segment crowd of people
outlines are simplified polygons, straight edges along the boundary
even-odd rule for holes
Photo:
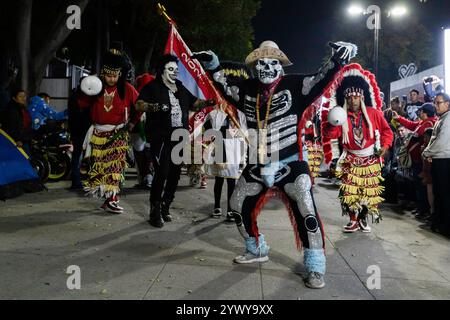
[[[28,99],[26,90],[18,89],[12,92],[10,102],[1,110],[0,119],[0,128],[6,132],[15,142],[17,146],[24,149],[30,155],[30,144],[33,138],[43,133],[52,131],[59,121],[67,120],[68,116],[67,111],[57,112],[50,105],[50,101],[51,97],[46,93],[41,93]]]
[[[387,202],[398,203],[404,210],[410,210],[416,219],[425,222],[432,230],[450,236],[450,208],[448,197],[445,192],[450,186],[450,176],[448,170],[450,155],[450,148],[448,143],[450,127],[448,122],[449,96],[441,90],[433,91],[426,91],[423,100],[419,100],[419,90],[410,91],[410,100],[392,97],[389,107],[385,108],[384,113],[386,119],[390,125],[395,137],[393,145],[389,150],[385,158],[385,166],[383,170],[383,175],[385,179],[385,194]]]

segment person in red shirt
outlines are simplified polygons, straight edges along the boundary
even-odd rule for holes
[[[341,178],[342,182],[340,189],[340,198],[343,214],[350,216],[350,221],[344,228],[344,233],[352,233],[360,230],[367,233],[371,231],[367,218],[369,213],[376,222],[382,219],[377,206],[385,200],[380,196],[385,188],[379,185],[383,180],[381,173],[383,157],[393,142],[393,134],[381,110],[382,102],[379,89],[374,76],[357,64],[347,66],[342,72],[343,79],[331,99],[347,111],[347,118],[343,122],[343,126],[334,126],[330,123],[325,124],[323,135],[329,139],[339,139],[343,146],[343,153],[338,162],[336,175]]]
[[[438,119],[435,108],[432,103],[425,103],[419,108],[418,112],[420,121],[412,121],[400,116],[395,111],[393,114],[393,119],[412,132],[411,136],[407,142],[407,149],[411,159],[411,169],[413,178],[413,182],[416,195],[417,213],[416,219],[422,219],[430,214],[430,205],[427,199],[427,189],[420,176],[423,169],[423,163],[421,153],[424,146],[424,133],[429,128],[433,128]]]
[[[90,107],[91,120],[93,124],[87,135],[84,143],[85,157],[90,159],[90,166],[87,180],[83,181],[84,189],[89,195],[106,200],[101,208],[110,213],[119,214],[123,213],[123,208],[119,206],[118,196],[121,184],[124,180],[124,173],[127,166],[126,156],[129,149],[129,133],[139,120],[143,113],[132,112],[138,95],[134,87],[125,81],[122,72],[124,61],[122,54],[116,50],[110,50],[104,59],[100,77],[102,81],[103,87],[99,94],[90,97],[92,90],[87,90],[82,82],[78,98],[78,105],[82,108]],[[135,115],[130,121],[130,114]]]
[[[418,112],[420,120],[415,121],[411,121],[399,115],[394,110],[393,115],[393,119],[403,126],[409,130],[413,132],[413,136],[415,141],[419,143],[418,147],[410,151],[410,153],[413,161],[420,162],[422,161],[420,149],[423,144],[423,136],[427,128],[433,128],[438,119],[435,108],[432,103],[425,103],[419,108]],[[413,142],[408,148],[409,151],[414,144]]]

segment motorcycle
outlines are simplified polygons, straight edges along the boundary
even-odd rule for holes
[[[70,141],[70,136],[62,123],[56,130],[44,130],[35,136],[31,143],[31,157],[30,162],[37,172],[42,182],[57,182],[69,177],[71,170],[71,162],[73,150],[73,146]]]

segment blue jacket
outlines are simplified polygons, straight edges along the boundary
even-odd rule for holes
[[[59,121],[67,119],[67,110],[61,112],[57,112],[53,110],[50,106],[45,103],[44,99],[43,99],[38,96],[32,97],[28,109],[30,114],[32,123],[32,130],[38,130],[42,126],[46,124],[46,120],[50,119],[53,120]]]

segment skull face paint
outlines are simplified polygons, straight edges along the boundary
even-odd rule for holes
[[[277,80],[282,76],[283,70],[282,65],[278,59],[262,58],[264,59],[259,59],[255,66],[257,73],[258,78],[261,83],[266,84],[271,84]]]
[[[170,63],[166,64],[162,75],[162,78],[168,82],[174,85],[178,76],[179,72],[178,64],[175,62],[168,62]]]

